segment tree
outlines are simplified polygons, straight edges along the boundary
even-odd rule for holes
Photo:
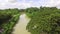
[[[41,7],[40,9],[35,12],[37,13],[33,12],[35,10],[33,9],[32,8],[31,13],[27,11],[32,17],[31,18],[31,19],[26,28],[27,28],[27,30],[33,34],[60,34],[60,10],[55,7]],[[33,13],[32,15],[30,14]],[[34,14],[34,15],[33,16],[33,14]]]

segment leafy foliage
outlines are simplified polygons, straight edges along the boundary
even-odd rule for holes
[[[11,31],[14,26],[18,20],[19,19],[19,15],[24,12],[24,14],[25,12],[27,16],[31,18],[30,22],[27,24],[26,29],[30,32],[32,33],[30,34],[60,34],[60,9],[58,9],[55,7],[40,7],[40,9],[35,7],[36,8],[30,7],[32,8],[22,9],[21,10],[15,9],[10,9],[0,10],[0,29],[2,26],[3,31],[2,34],[11,34],[12,31]]]
[[[1,32],[0,33],[3,34],[11,34],[13,26],[15,25],[19,18],[20,13],[18,9],[7,9],[3,10],[0,10],[0,28],[2,28],[4,30]],[[0,30],[1,31],[1,29]]]
[[[32,8],[34,9],[30,8],[25,12],[27,12],[27,16],[28,16],[32,19],[31,20],[28,24],[26,28],[27,28],[27,30],[33,34],[60,34],[60,9],[58,9],[55,7],[40,7],[40,9],[36,10],[36,8]],[[29,15],[30,15],[31,16],[29,16]]]

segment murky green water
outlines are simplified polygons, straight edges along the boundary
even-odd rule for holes
[[[11,33],[14,34],[29,34],[31,33],[27,31],[26,28],[27,25],[30,20],[31,19],[27,18],[26,14],[22,14],[20,17],[20,18],[18,22],[13,29],[15,30]]]

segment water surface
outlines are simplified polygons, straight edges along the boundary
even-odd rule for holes
[[[18,22],[13,29],[15,30],[11,33],[14,34],[29,34],[31,33],[27,31],[26,28],[27,25],[30,20],[31,19],[27,18],[26,14],[22,14],[20,17],[20,18]]]

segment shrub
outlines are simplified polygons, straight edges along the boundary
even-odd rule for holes
[[[19,13],[20,13],[18,9],[6,9],[4,10],[0,10],[0,28],[1,26],[3,30],[4,28],[4,31],[0,34],[11,34],[12,30],[14,26],[18,20],[20,15]]]
[[[33,34],[60,34],[60,9],[58,9],[54,7],[48,8],[50,7],[41,7],[40,9],[35,12],[34,11],[32,8],[33,12],[32,10],[30,14],[30,12],[26,12],[28,13],[28,15],[32,16],[31,18],[30,16],[31,20],[28,24],[26,28],[27,28],[27,30]],[[32,12],[34,14],[31,14]]]

